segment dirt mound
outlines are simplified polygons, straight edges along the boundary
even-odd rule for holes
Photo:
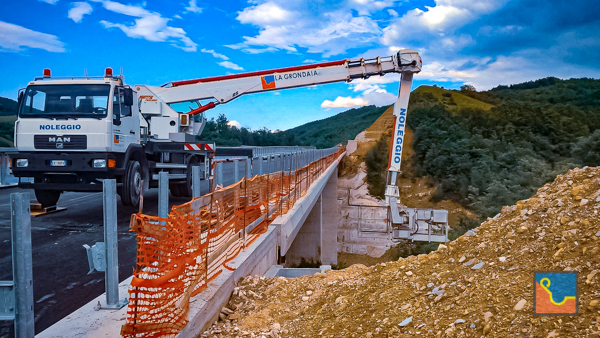
[[[443,337],[568,337],[595,336],[600,334],[600,227],[600,168],[573,169],[540,189],[535,196],[504,209],[493,219],[489,219],[476,229],[426,255],[414,256],[370,267],[354,265],[344,270],[295,279],[250,277],[241,280],[224,312],[228,313],[208,331],[222,337],[248,336],[263,337],[410,337],[418,336]],[[533,271],[578,271],[579,316],[539,317],[533,315]]]

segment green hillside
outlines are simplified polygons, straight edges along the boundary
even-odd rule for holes
[[[215,142],[219,146],[238,146],[243,145],[266,146],[314,146],[318,148],[329,148],[353,138],[369,126],[382,115],[389,106],[381,107],[368,106],[360,108],[351,109],[328,118],[308,123],[285,131],[275,132],[265,129],[250,131],[245,128],[239,129],[227,125],[228,120],[223,114],[216,119],[208,122],[200,138],[201,140]]]
[[[357,135],[368,127],[384,113],[389,106],[380,107],[372,106],[367,106],[359,108],[351,109],[328,118],[311,122],[292,129],[281,132],[285,139],[290,141],[288,145],[299,145],[314,146],[318,148],[328,148],[355,138]]]
[[[16,121],[17,107],[17,102],[8,98],[0,97],[0,147],[12,147],[14,139],[14,122]]]
[[[12,115],[16,115],[17,113],[17,102],[11,99],[3,97],[0,96],[0,116]]]
[[[464,92],[443,89],[438,87],[428,86],[421,86],[412,92],[421,94],[430,93],[437,101],[445,106],[447,110],[456,111],[467,109],[478,109],[488,111],[495,106],[494,105],[466,95]]]
[[[426,87],[417,89],[411,96],[407,125],[414,130],[414,163],[418,174],[433,176],[438,184],[433,199],[453,199],[483,217],[493,216],[505,205],[511,205],[534,194],[537,189],[569,169],[578,166],[600,166],[600,80],[588,79],[559,80],[553,77],[510,86],[501,86],[485,92],[467,91],[445,91],[439,88]],[[446,93],[450,94],[460,108],[455,108],[442,101]],[[461,106],[458,95],[470,98]]]

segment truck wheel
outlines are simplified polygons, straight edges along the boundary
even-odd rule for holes
[[[133,206],[137,206],[139,205],[141,190],[142,192],[142,179],[143,179],[141,167],[138,161],[132,161],[128,163],[123,179],[122,190],[122,194],[121,196],[123,205]]]
[[[180,188],[181,183],[170,183],[169,185],[169,189],[173,197],[181,197]]]
[[[43,190],[35,189],[35,195],[37,200],[42,206],[44,208],[56,205],[59,199],[62,192],[63,191],[47,190]]]

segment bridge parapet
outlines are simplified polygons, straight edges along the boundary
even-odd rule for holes
[[[234,184],[179,206],[173,207],[168,218],[163,218],[139,214],[132,218],[132,229],[136,231],[138,244],[137,265],[129,291],[130,304],[127,311],[127,320],[121,331],[123,336],[129,337],[159,334],[177,334],[187,326],[190,299],[209,287],[211,281],[221,279],[221,275],[231,278],[244,272],[264,272],[277,261],[278,257],[287,253],[293,242],[310,213],[318,209],[318,222],[309,222],[314,226],[322,224],[322,197],[330,177],[334,176],[337,183],[337,165],[345,151],[342,147],[334,150],[320,153],[328,155],[317,159],[298,169],[245,178]],[[234,264],[239,256],[258,240],[267,252],[263,255],[259,249],[256,255],[247,257],[257,261],[252,264]],[[322,238],[313,246],[322,251]],[[336,251],[335,238],[334,243],[327,248]],[[244,265],[243,271],[228,273],[235,270]],[[326,233],[335,235],[335,230]],[[333,203],[338,204],[334,197]],[[196,319],[193,326],[197,327]]]

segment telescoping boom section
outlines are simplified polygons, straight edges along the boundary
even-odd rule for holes
[[[230,101],[242,95],[247,94],[337,82],[351,81],[360,78],[364,79],[377,75],[381,76],[390,73],[411,73],[419,72],[421,68],[421,60],[417,52],[410,50],[403,50],[392,56],[367,59],[345,60],[316,64],[216,77],[170,82],[160,87],[144,86],[138,86],[142,98],[150,96],[157,97],[166,103],[172,103],[196,100],[214,100],[198,109],[199,112]]]

